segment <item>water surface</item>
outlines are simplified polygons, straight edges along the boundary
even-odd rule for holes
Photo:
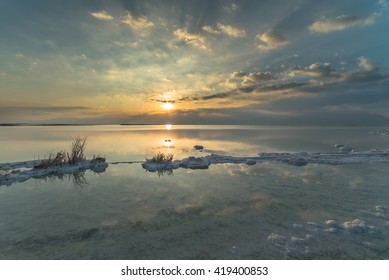
[[[25,182],[0,187],[0,259],[389,259],[389,200],[387,163],[372,163],[341,165],[322,165],[310,164],[299,167],[281,163],[267,162],[250,166],[243,164],[230,164],[212,165],[206,170],[179,169],[163,175],[144,171],[140,164],[110,164],[104,173],[98,174],[88,171],[76,176],[53,177],[44,179],[31,179]],[[0,162],[20,161],[43,157],[50,152],[68,149],[74,136],[88,137],[87,158],[99,154],[105,156],[109,162],[141,161],[159,151],[173,154],[178,159],[190,156],[204,156],[212,153],[241,156],[255,156],[260,152],[335,152],[334,144],[344,144],[358,151],[389,148],[389,137],[385,135],[386,128],[342,127],[325,128],[303,127],[217,126],[173,126],[170,130],[163,126],[79,126],[73,127],[0,127]],[[193,145],[204,145],[204,151],[194,150]]]

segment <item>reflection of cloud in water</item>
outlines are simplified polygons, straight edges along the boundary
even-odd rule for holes
[[[365,182],[365,179],[363,177],[359,176],[358,177],[352,178],[350,179],[349,183],[350,187],[355,188],[362,186]]]
[[[335,178],[347,180],[349,187],[359,187],[364,185],[366,179],[360,176],[359,170],[345,167],[326,165],[317,165],[313,164],[300,167],[291,166],[280,163],[258,163],[252,167],[246,164],[231,164],[213,165],[212,167],[215,172],[228,174],[231,176],[246,176],[246,175],[263,177],[276,178],[284,180],[297,180],[306,185],[307,184],[320,185],[322,182],[327,181],[329,176],[335,179]]]

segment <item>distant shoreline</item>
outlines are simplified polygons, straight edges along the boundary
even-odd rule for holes
[[[1,123],[0,126],[88,126],[97,125],[95,124],[34,124],[16,123]]]
[[[253,126],[276,127],[370,127],[368,128],[377,127],[388,127],[389,124],[369,125],[344,124],[332,125],[331,124],[325,125],[303,124],[175,124],[175,126],[185,125],[196,126],[227,126]],[[60,126],[64,127],[69,126],[99,126],[108,125],[129,126],[149,126],[158,125],[165,126],[165,123],[133,123],[135,124],[127,123],[123,123],[101,124],[68,124],[64,123],[44,124],[14,123],[0,123],[0,127],[28,127],[26,126],[35,127],[43,127],[56,126],[60,127]]]
[[[165,125],[163,124],[125,124],[127,123],[121,124],[62,124],[58,123],[56,124],[37,124],[19,123],[0,123],[0,127],[3,126],[91,126],[110,125],[121,125],[126,126],[135,125],[133,126],[142,125]]]

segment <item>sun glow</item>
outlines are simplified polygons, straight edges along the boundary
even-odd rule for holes
[[[171,130],[172,129],[172,125],[170,124],[166,124],[165,126],[166,130]]]
[[[164,110],[169,110],[173,109],[173,105],[174,104],[170,103],[166,102],[168,103],[163,103],[163,105],[162,105]]]

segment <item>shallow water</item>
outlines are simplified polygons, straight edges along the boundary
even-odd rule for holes
[[[104,173],[98,174],[88,171],[77,176],[65,176],[61,178],[31,179],[25,182],[0,187],[0,259],[389,259],[389,200],[387,163],[370,163],[343,165],[327,165],[309,164],[301,167],[275,162],[265,162],[250,166],[243,164],[224,164],[212,165],[206,170],[179,169],[163,174],[147,172],[138,164],[110,164]],[[87,157],[98,154],[106,156],[109,162],[144,160],[158,151],[172,153],[178,159],[193,155],[204,156],[212,153],[242,156],[255,156],[260,152],[334,152],[336,143],[353,147],[358,151],[389,148],[389,137],[385,135],[386,128],[316,128],[232,126],[174,126],[169,131],[163,126],[89,126],[85,127],[0,127],[0,162],[27,160],[42,157],[49,152],[68,149],[73,136],[88,137]],[[193,145],[204,145],[204,151],[195,151]]]

